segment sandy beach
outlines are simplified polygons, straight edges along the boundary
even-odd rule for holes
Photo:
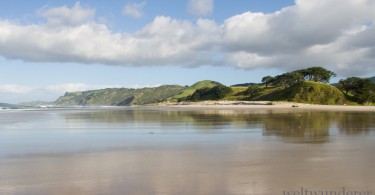
[[[364,106],[342,105],[319,105],[299,103],[289,102],[282,102],[260,101],[204,101],[200,102],[177,102],[179,103],[174,102],[172,103],[168,102],[160,103],[153,106],[168,107],[184,109],[243,109],[295,109],[314,110],[337,111],[375,111],[375,106]]]
[[[203,102],[180,105],[167,104],[150,106],[61,108],[5,111],[0,114],[0,194],[38,194],[42,195],[57,194],[216,194],[220,195],[237,194],[279,195],[304,189],[312,191],[364,191],[374,192],[375,170],[373,164],[375,157],[373,153],[375,146],[375,116],[373,107],[357,106],[323,106],[287,103],[251,102]]]

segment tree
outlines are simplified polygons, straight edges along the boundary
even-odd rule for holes
[[[329,82],[331,78],[336,76],[336,73],[333,72],[321,67],[310,67],[312,68],[303,69],[295,71],[295,72],[299,72],[304,78],[311,81],[318,82],[329,83]]]
[[[282,85],[286,88],[287,88],[296,84],[300,83],[304,81],[304,77],[299,72],[295,71],[293,72],[291,72],[285,73],[281,75],[276,76],[273,80],[273,83],[280,86]]]
[[[267,88],[269,84],[273,81],[274,77],[270,76],[266,76],[262,78],[262,82],[265,83],[266,87]]]
[[[200,100],[201,96],[200,92],[198,90],[196,91],[189,97],[187,98],[191,101],[196,101]]]
[[[361,79],[357,88],[353,90],[354,97],[356,98],[358,103],[364,104],[368,105],[367,104],[375,102],[375,84],[368,79]]]
[[[222,98],[227,94],[231,92],[232,90],[231,88],[223,85],[218,85],[214,87],[211,90],[212,93],[216,95],[217,99],[221,99]]]
[[[197,89],[188,99],[192,101],[207,100],[215,100],[223,98],[227,94],[231,92],[232,90],[231,88],[223,85],[218,85],[211,88],[205,88]]]
[[[342,79],[339,81],[338,88],[340,89],[347,95],[351,92],[359,87],[362,81],[362,79],[357,77],[351,77],[346,79]]]
[[[263,90],[261,87],[257,86],[253,85],[255,86],[249,86],[244,93],[246,95],[247,95],[252,99],[260,95]]]
[[[208,94],[210,89],[211,88],[200,88],[202,89],[197,89],[189,98],[189,100],[194,101],[198,101],[202,99],[203,97],[204,96]]]
[[[353,95],[353,99],[357,102],[363,104],[367,104],[375,102],[375,85],[372,81],[368,79],[364,79],[356,77],[351,77],[344,80],[343,79],[339,81],[339,85],[338,86],[345,94],[349,95],[349,94]]]

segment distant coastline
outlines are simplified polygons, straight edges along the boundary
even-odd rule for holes
[[[355,105],[332,105],[310,104],[293,102],[277,101],[240,101],[218,100],[208,100],[210,101],[188,102],[162,102],[149,104],[139,105],[117,106],[100,105],[96,105],[78,106],[79,105],[63,106],[52,105],[44,106],[22,107],[15,108],[15,107],[10,108],[0,107],[0,110],[33,110],[68,109],[112,109],[135,108],[156,108],[167,109],[198,110],[255,110],[310,110],[333,111],[366,111],[375,112],[375,106]]]

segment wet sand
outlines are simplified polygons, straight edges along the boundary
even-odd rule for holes
[[[168,144],[152,145],[144,147],[133,147],[97,152],[46,154],[23,156],[0,160],[0,193],[5,194],[139,194],[216,194],[282,195],[284,191],[298,190],[302,187],[312,190],[341,190],[342,186],[349,190],[362,190],[370,191],[375,189],[375,169],[373,163],[375,159],[373,155],[374,142],[359,140],[344,140],[334,144],[320,145],[299,145],[274,143],[271,139],[260,141],[245,135],[238,136],[227,136],[228,143],[217,143],[209,139],[205,142],[201,140],[183,144]]]
[[[172,106],[132,108],[20,111],[0,114],[0,194],[32,195],[69,194],[220,194],[280,195],[305,189],[311,191],[335,191],[337,195],[344,187],[346,191],[363,191],[375,193],[375,157],[373,153],[375,146],[375,119],[372,113],[355,110],[350,112],[313,110],[308,112],[301,106],[294,108],[284,105],[185,105],[176,107]]]

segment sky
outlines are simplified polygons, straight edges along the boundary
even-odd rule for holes
[[[67,92],[116,87],[138,88],[143,87],[153,87],[165,84],[191,85],[200,80],[213,80],[228,85],[241,83],[260,82],[261,78],[268,75],[274,76],[289,71],[315,66],[321,66],[338,74],[331,82],[351,76],[366,77],[375,76],[375,30],[373,25],[375,21],[375,0],[248,0],[244,1],[212,0],[109,0],[105,1],[99,0],[35,0],[31,1],[13,0],[0,2],[0,102],[15,103],[37,100],[52,101]]]

